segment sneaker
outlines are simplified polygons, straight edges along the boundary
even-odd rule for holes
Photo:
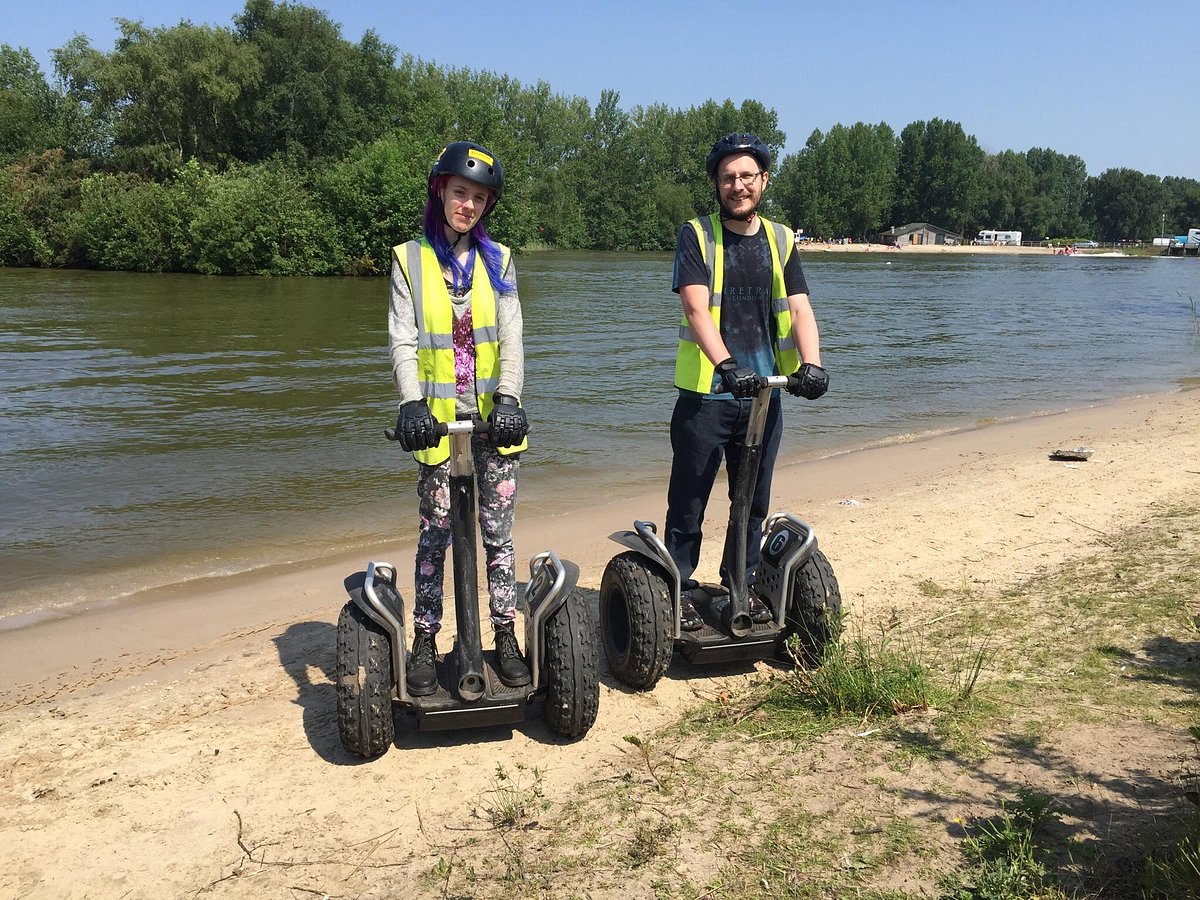
[[[760,599],[756,596],[750,595],[748,605],[750,618],[753,624],[765,624],[772,621],[774,617],[770,608]]]
[[[703,626],[703,619],[696,609],[693,603],[689,592],[681,593],[681,599],[680,624],[681,630],[690,632],[700,630]]]
[[[418,630],[414,638],[413,648],[408,660],[406,682],[409,693],[415,696],[426,696],[435,692],[438,686],[435,662],[437,654],[434,635]]]
[[[500,680],[508,687],[519,687],[528,685],[531,680],[530,672],[521,654],[514,631],[514,626],[510,624],[505,626],[496,626],[495,631],[496,661]]]

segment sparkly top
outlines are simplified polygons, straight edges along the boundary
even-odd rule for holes
[[[453,340],[456,376],[456,394],[461,395],[472,390],[475,378],[475,345],[473,332],[471,308],[467,307],[460,318],[456,316],[453,327]]]

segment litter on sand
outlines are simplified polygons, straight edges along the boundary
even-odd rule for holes
[[[1079,446],[1071,449],[1056,449],[1050,454],[1049,459],[1057,461],[1086,461],[1093,454],[1093,450],[1084,446]]]
[[[851,498],[839,500],[839,505],[848,506],[859,506],[862,504],[858,500]]]

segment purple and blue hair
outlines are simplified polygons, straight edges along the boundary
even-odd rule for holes
[[[450,271],[456,293],[471,280],[471,275],[458,260],[445,233],[443,205],[437,193],[450,177],[444,175],[438,177],[430,186],[428,197],[423,216],[423,232],[442,266]],[[501,250],[490,237],[483,225],[484,215],[469,232],[482,260],[495,293],[509,293],[515,289],[515,283],[503,279]]]

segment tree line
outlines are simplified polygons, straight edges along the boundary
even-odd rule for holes
[[[968,236],[981,228],[1021,229],[1030,238],[1143,239],[1200,225],[1200,181],[1114,168],[1090,178],[1082,159],[1044,148],[988,154],[958,123],[936,119],[910,123],[898,135],[884,122],[815,130],[800,152],[778,159],[786,140],[773,110],[752,99],[671,109],[659,104],[622,110],[618,93],[604,90],[596,104],[489,72],[447,68],[403,54],[370,31],[353,44],[325,12],[299,4],[249,0],[230,28],[181,24],[163,29],[118,19],[120,38],[104,53],[79,35],[53,53],[53,85],[27,49],[0,45],[0,265],[226,274],[373,274],[387,271],[390,247],[418,232],[430,163],[446,141],[469,138],[493,148],[506,169],[505,197],[488,224],[495,237],[513,246],[605,250],[671,250],[680,223],[716,207],[702,161],[716,138],[732,131],[755,131],[778,156],[763,212],[815,235],[869,238],[888,227],[922,220]]]

